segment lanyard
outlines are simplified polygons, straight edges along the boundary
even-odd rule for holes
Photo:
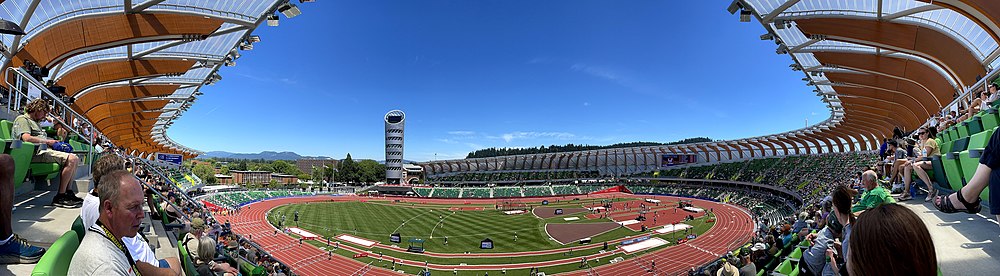
[[[117,238],[98,220],[95,225],[100,227],[103,232],[99,232],[91,228],[90,231],[100,234],[105,238],[111,241],[120,250],[127,258],[132,269],[136,276],[141,276],[141,275],[136,265],[136,263],[133,259],[130,253],[121,240]]]

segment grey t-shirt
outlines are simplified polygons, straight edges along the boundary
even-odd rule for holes
[[[897,160],[900,159],[907,159],[907,151],[901,148],[897,148],[896,153],[895,151],[895,156]]]
[[[114,243],[103,235],[103,232],[99,226],[94,225],[88,231],[72,258],[69,268],[68,276],[111,275],[122,275],[127,276],[135,274],[128,260],[124,253],[116,247]]]
[[[740,276],[753,276],[757,274],[757,272],[756,265],[752,262],[749,263],[740,268]]]
[[[816,237],[813,241],[813,245],[807,250],[803,251],[802,260],[815,275],[820,275],[825,276],[834,275],[834,273],[831,266],[827,265],[826,259],[827,241],[834,239],[833,234],[828,227],[825,227],[817,233]]]

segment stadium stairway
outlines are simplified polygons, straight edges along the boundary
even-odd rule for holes
[[[923,221],[930,233],[933,240],[940,268],[944,275],[995,275],[996,271],[1000,271],[1000,264],[996,261],[1000,256],[1000,247],[996,246],[995,241],[1000,241],[1000,226],[992,215],[945,214],[937,211],[932,203],[926,203],[921,200],[912,200],[900,203],[915,212]]]

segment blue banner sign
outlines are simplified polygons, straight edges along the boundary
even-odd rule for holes
[[[156,158],[157,160],[173,164],[179,166],[181,165],[183,160],[183,156],[178,154],[156,153]]]

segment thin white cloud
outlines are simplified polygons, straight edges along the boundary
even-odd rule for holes
[[[525,62],[528,64],[548,64],[552,62],[553,61],[551,58],[543,57],[537,57]]]
[[[298,84],[298,81],[293,79],[287,78],[280,78],[276,79],[243,73],[233,73],[239,76],[244,77],[253,80],[261,82],[284,83],[282,84],[293,85]]]
[[[590,103],[589,102],[585,102],[584,101],[583,106],[590,106]]]
[[[585,73],[593,76],[610,80],[615,81],[622,80],[622,76],[618,73],[610,69],[604,67],[596,66],[589,65],[581,63],[577,63],[570,66],[570,69],[576,71]]]
[[[475,134],[477,132],[472,131],[461,130],[457,131],[452,131],[446,132],[451,135],[464,136],[470,136]]]
[[[518,132],[506,133],[501,135],[501,137],[504,141],[509,143],[514,140],[521,139],[526,139],[549,138],[558,139],[562,140],[571,139],[577,137],[575,134],[563,132],[526,132],[520,131]]]

